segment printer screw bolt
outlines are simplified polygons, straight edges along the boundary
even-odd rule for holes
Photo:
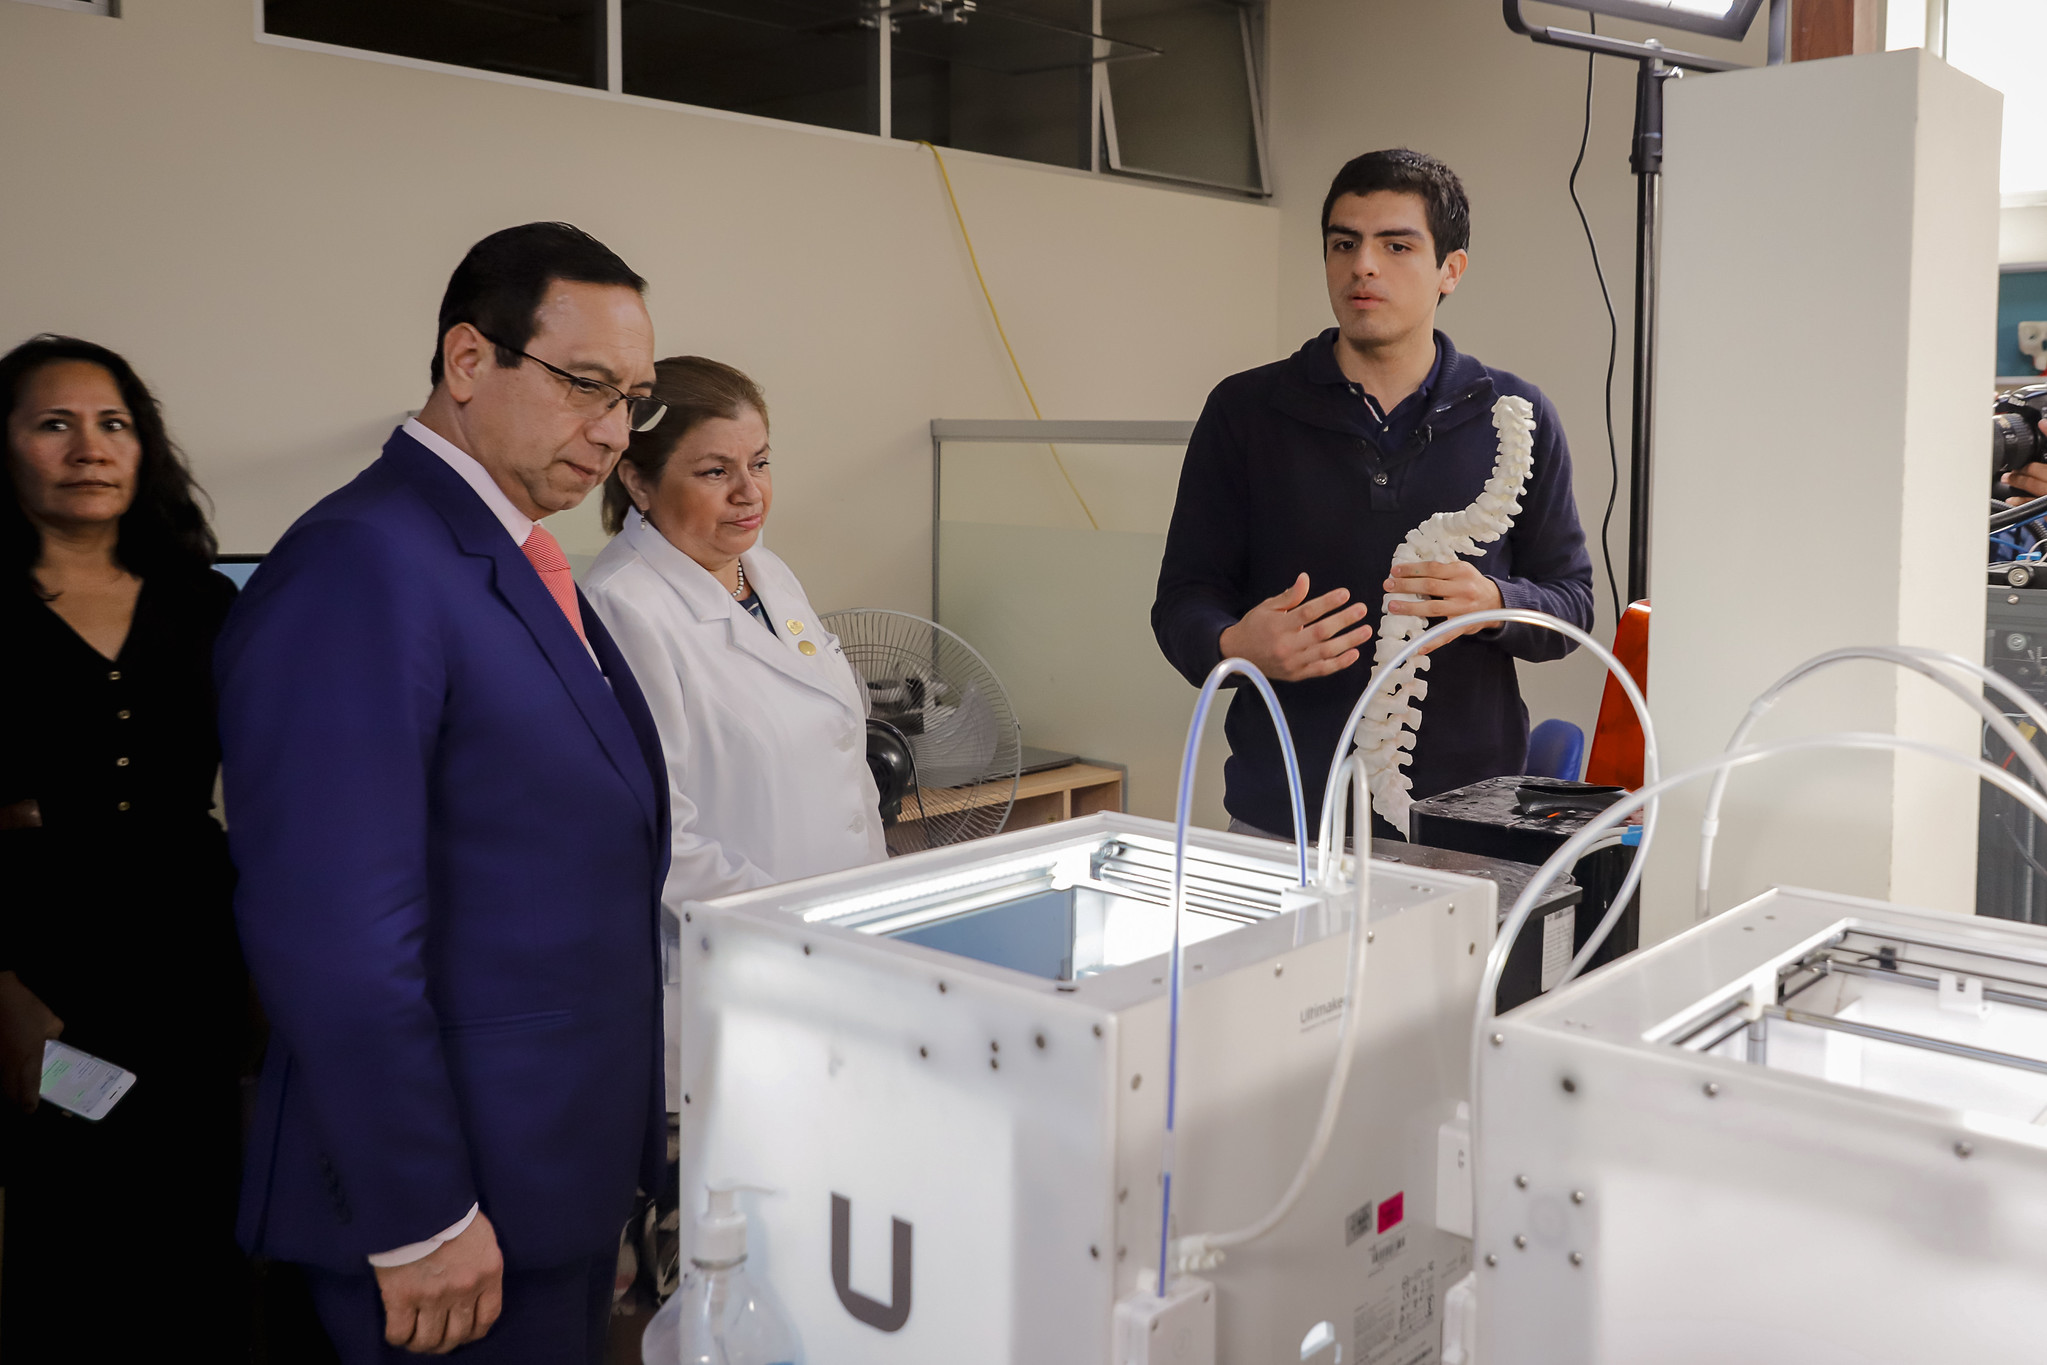
[[[1485,1263],[1488,1267],[1495,1267],[1499,1263],[1496,1254],[1491,1253],[1487,1253],[1484,1259]]]
[[[1525,1249],[1529,1240],[1525,1235],[1517,1233],[1513,1239],[1516,1249]]]
[[[1586,1196],[1584,1191],[1580,1190],[1574,1190],[1571,1195],[1571,1199],[1574,1204],[1582,1204],[1585,1200]]]
[[[1573,1251],[1569,1253],[1569,1261],[1571,1265],[1575,1267],[1582,1266],[1584,1258],[1581,1252]]]
[[[1525,1175],[1517,1174],[1515,1178],[1515,1187],[1526,1190],[1529,1185],[1529,1180]]]
[[[1718,1096],[1720,1092],[1720,1086],[1714,1082],[1707,1082],[1703,1088],[1703,1093],[1709,1098],[1714,1098]]]

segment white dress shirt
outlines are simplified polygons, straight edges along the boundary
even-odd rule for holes
[[[490,474],[475,458],[423,424],[415,417],[403,423],[402,430],[448,464],[474,491],[503,526],[515,545],[523,547],[536,523],[514,506]]]
[[[487,470],[473,457],[414,418],[403,423],[402,430],[444,461],[471,487],[504,528],[515,544],[522,549],[537,523],[522,513],[509,499]],[[596,656],[584,633],[578,631],[593,662],[597,662]]]

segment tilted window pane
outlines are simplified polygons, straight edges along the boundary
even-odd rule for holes
[[[266,33],[522,76],[600,88],[606,86],[603,0],[264,0],[264,25]]]
[[[1094,36],[1091,0],[984,0],[970,12],[900,14],[891,41],[893,77],[893,132],[896,137],[1058,165],[1085,168],[1092,163],[1092,66],[1102,52],[1141,52]]]
[[[1243,18],[1260,23],[1263,11],[1222,0],[1102,0],[1102,28],[1119,38],[1161,50],[1160,56],[1110,63],[1108,70],[1120,169],[1258,192],[1263,190]]]
[[[874,84],[875,30],[863,26],[860,0],[623,0],[622,46],[624,91],[631,94],[857,132],[877,132],[878,95]]]

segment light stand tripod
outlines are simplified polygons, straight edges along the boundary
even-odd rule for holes
[[[1507,27],[1540,43],[1637,62],[1636,102],[1630,166],[1637,183],[1633,380],[1630,455],[1630,496],[1626,602],[1640,601],[1650,596],[1648,580],[1655,330],[1657,303],[1657,236],[1663,144],[1663,84],[1687,71],[1716,72],[1744,69],[1740,64],[1665,47],[1654,39],[1639,42],[1531,23],[1523,12],[1523,0],[1502,0]],[[1762,0],[1741,0],[1723,19],[1691,25],[1701,31],[1738,39],[1745,34]],[[1661,5],[1623,3],[1592,5],[1596,11],[1657,22],[1673,23],[1672,12]],[[1783,61],[1789,0],[1770,0],[1770,65]]]

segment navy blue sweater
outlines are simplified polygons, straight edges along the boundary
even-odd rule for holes
[[[1503,393],[1526,397],[1537,411],[1533,467],[1514,527],[1472,563],[1499,585],[1504,605],[1541,610],[1588,629],[1592,620],[1592,570],[1576,509],[1568,448],[1554,406],[1531,383],[1462,355],[1438,332],[1440,371],[1425,418],[1400,450],[1376,445],[1378,425],[1337,366],[1332,328],[1285,360],[1232,376],[1212,391],[1187,449],[1152,614],[1154,632],[1167,659],[1197,686],[1220,659],[1219,635],[1260,601],[1282,592],[1305,570],[1314,596],[1342,586],[1368,605],[1375,632],[1393,552],[1409,532],[1434,513],[1462,509],[1476,499],[1494,467],[1497,440],[1490,409]],[[1513,661],[1558,659],[1575,646],[1554,632],[1512,624],[1455,640],[1433,653],[1410,774],[1417,799],[1524,768],[1529,728]],[[1228,710],[1225,807],[1232,816],[1275,834],[1291,831],[1291,816],[1275,731],[1256,692],[1243,688]],[[1357,664],[1331,676],[1275,685],[1297,747],[1312,830],[1342,724],[1370,677],[1373,646],[1366,645]]]

